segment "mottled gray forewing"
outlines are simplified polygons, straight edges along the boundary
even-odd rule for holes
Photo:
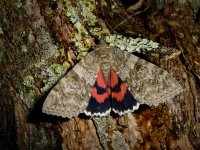
[[[48,95],[43,105],[42,112],[53,115],[70,118],[74,116],[77,116],[85,110],[87,106],[89,99],[89,95],[93,86],[95,82],[96,76],[98,72],[99,66],[99,62],[98,58],[95,53],[96,52],[91,52],[88,54],[65,75],[53,88]]]
[[[182,90],[182,88],[178,81],[167,72],[161,68],[136,56],[135,56],[130,53],[126,52],[122,52],[121,50],[117,49],[113,49],[112,54],[112,64],[116,70],[121,78],[125,83],[128,87],[130,91],[133,95],[140,103],[150,105],[157,105],[160,103],[171,100],[174,96],[178,95]]]

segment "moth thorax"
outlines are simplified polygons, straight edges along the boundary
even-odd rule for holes
[[[108,81],[108,79],[110,75],[110,65],[103,65],[102,64],[101,69],[104,75],[105,80]]]

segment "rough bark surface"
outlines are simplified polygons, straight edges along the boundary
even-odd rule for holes
[[[170,1],[160,0],[135,1],[107,0],[103,1],[89,0],[72,1],[64,0],[53,1],[25,0],[18,1],[8,0],[1,0],[0,3],[0,149],[18,149],[22,150],[33,149],[128,149],[196,149],[200,148],[200,104],[200,27],[200,4],[198,0],[194,1],[190,0],[184,1]],[[168,71],[182,85],[184,92],[173,99],[173,103],[164,103],[157,106],[143,106],[135,113],[130,113],[122,117],[112,116],[100,118],[86,118],[81,116],[70,119],[64,119],[46,115],[41,112],[43,103],[47,94],[56,82],[79,60],[85,55],[90,47],[94,45],[94,41],[114,32],[126,36],[147,38],[160,43],[165,46],[178,49],[179,51],[162,52],[162,51],[150,52],[146,58],[146,55],[140,55],[145,59]]]

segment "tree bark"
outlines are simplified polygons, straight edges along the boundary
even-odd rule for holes
[[[103,1],[91,0],[72,1],[62,0],[56,1],[48,0],[44,1],[32,0],[19,1],[5,0],[0,0],[0,7],[0,99],[0,149],[18,149],[22,150],[33,149],[129,149],[196,149],[200,148],[200,109],[200,53],[199,55],[200,45],[200,4],[198,0],[194,1],[189,0],[185,1],[158,1],[160,0],[134,1],[107,0]],[[100,118],[84,119],[81,116],[70,119],[66,119],[45,115],[41,111],[44,100],[50,90],[56,82],[86,54],[90,48],[95,45],[96,40],[103,39],[107,36],[116,32],[121,35],[135,38],[139,36],[151,40],[158,42],[167,47],[167,51],[159,51],[149,52],[148,55],[141,55],[141,57],[163,68],[176,78],[182,86],[184,91],[173,99],[171,103],[166,103],[151,107],[143,106],[137,111],[120,117],[115,117],[109,116]],[[179,50],[172,50],[174,48]]]

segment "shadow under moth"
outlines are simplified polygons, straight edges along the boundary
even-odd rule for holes
[[[179,94],[182,90],[181,85],[169,73],[153,64],[133,55],[130,53],[122,51],[114,47],[109,46],[106,44],[101,44],[89,53],[65,75],[53,88],[48,95],[43,105],[42,112],[44,113],[64,117],[71,118],[78,115],[83,112],[87,115],[92,116],[104,116],[113,111],[121,116],[125,113],[132,112],[137,109],[138,109],[140,104],[154,105],[156,106],[160,103],[171,100],[174,96]]]

